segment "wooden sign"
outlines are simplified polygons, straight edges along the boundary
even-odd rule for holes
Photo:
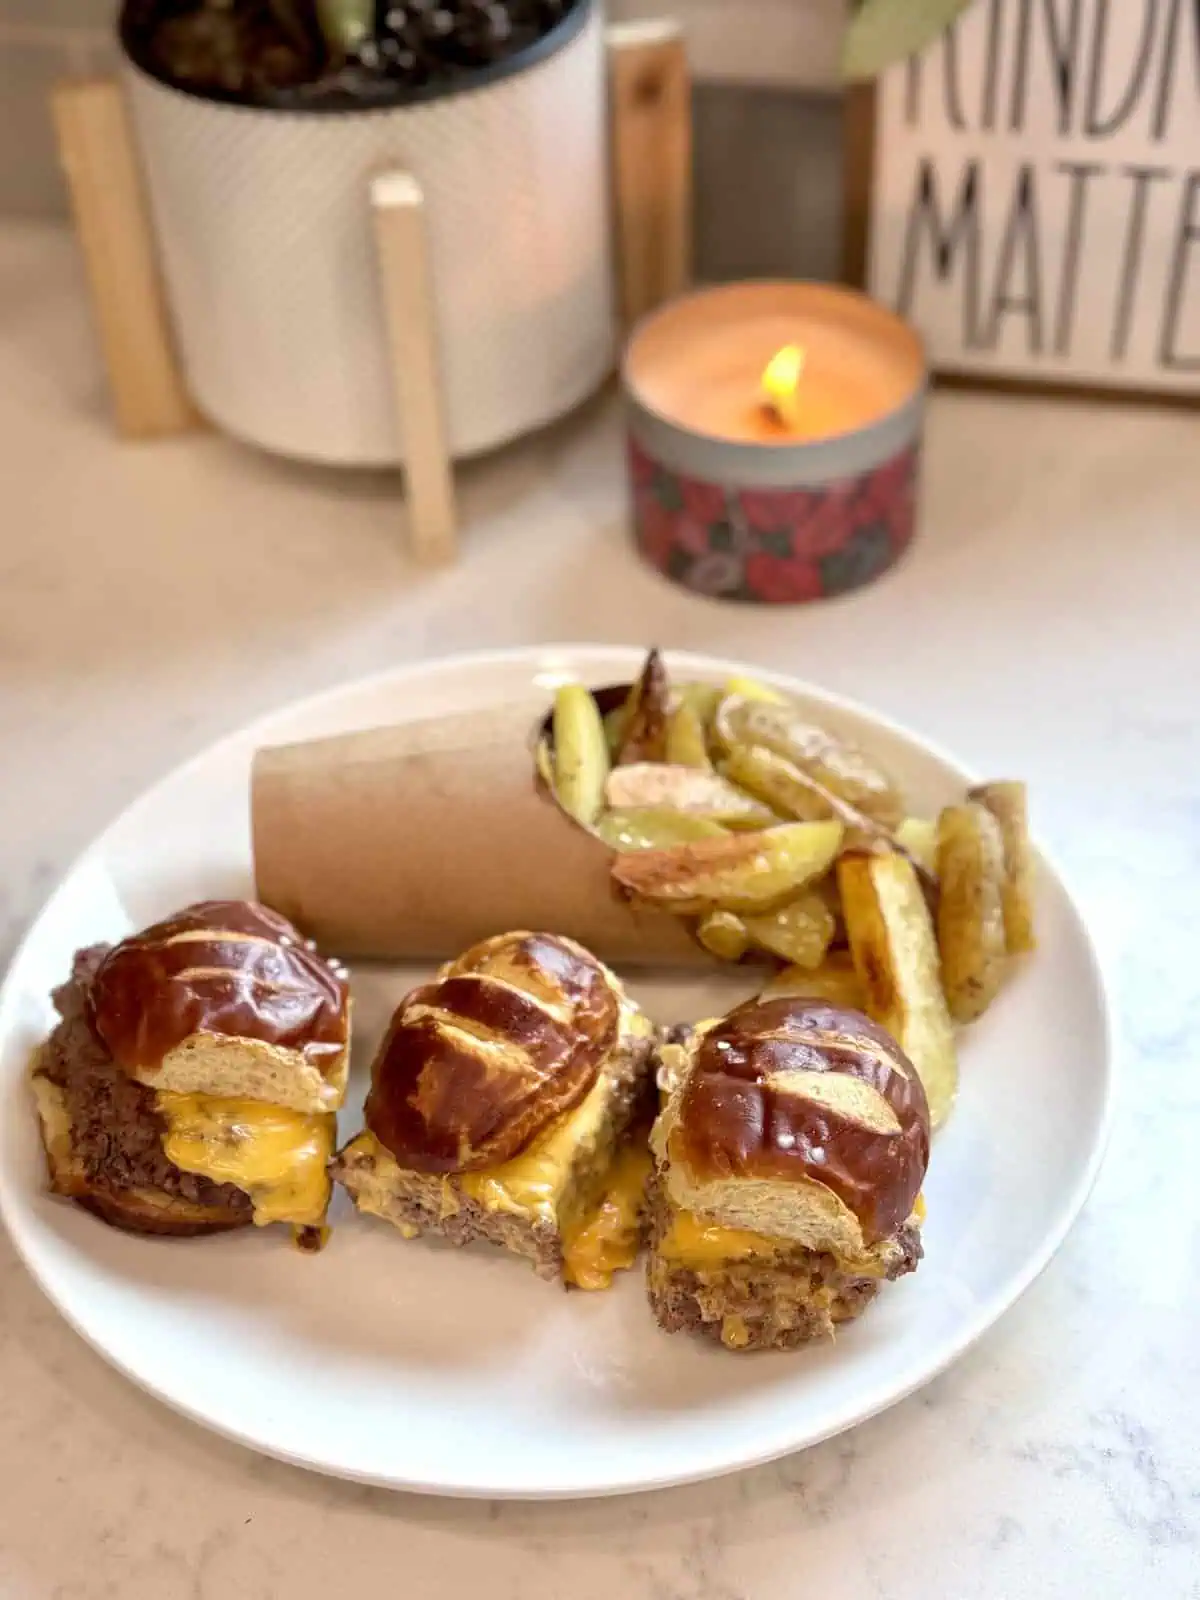
[[[847,243],[849,276],[916,324],[927,340],[934,369],[952,376],[1200,400],[1200,4],[1195,0],[976,0],[956,26],[923,55],[889,69],[875,89],[855,91],[851,112]]]

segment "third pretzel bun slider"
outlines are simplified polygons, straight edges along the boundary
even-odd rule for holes
[[[375,1058],[365,1112],[366,1129],[339,1154],[333,1170],[360,1210],[390,1221],[406,1239],[427,1233],[458,1244],[484,1240],[529,1259],[539,1275],[591,1288],[606,1287],[614,1268],[631,1264],[640,1242],[643,1194],[649,1161],[645,1143],[653,1097],[656,1033],[611,972],[575,942],[549,934],[516,932],[487,939],[444,967],[437,978],[402,1000]]]
[[[787,1348],[830,1335],[835,1325],[859,1315],[882,1282],[914,1270],[920,1258],[920,1191],[929,1159],[930,1115],[919,1076],[893,1039],[859,1012],[787,997],[751,1000],[665,1052],[666,1096],[651,1139],[656,1163],[652,1209],[653,1244],[648,1273],[650,1301],[661,1326],[671,1332],[693,1328],[733,1348]]]

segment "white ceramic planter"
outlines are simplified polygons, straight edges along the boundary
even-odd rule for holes
[[[415,175],[426,195],[451,450],[460,457],[487,449],[560,417],[594,390],[611,369],[615,352],[602,28],[599,7],[587,0],[583,26],[561,25],[563,44],[483,83],[397,107],[345,112],[295,112],[228,105],[179,92],[127,62],[127,77],[173,317],[190,392],[199,408],[220,428],[250,443],[290,457],[344,464],[391,464],[403,461],[403,442],[394,409],[367,195],[369,177],[385,166],[400,165]]]

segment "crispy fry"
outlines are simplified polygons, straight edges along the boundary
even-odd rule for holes
[[[670,714],[667,727],[665,751],[665,760],[671,764],[711,772],[712,766],[707,747],[703,721],[694,706],[682,700]]]
[[[730,962],[739,962],[750,947],[750,938],[743,920],[733,913],[725,911],[715,911],[700,920],[697,930],[697,936],[701,944],[719,959]]]
[[[849,951],[836,951],[827,955],[821,965],[812,970],[799,966],[789,966],[775,976],[762,991],[765,998],[795,996],[866,1012],[866,996]]]
[[[1004,974],[1005,938],[1001,893],[1004,880],[1003,844],[998,821],[983,805],[972,803],[944,808],[939,818],[937,833],[937,868],[940,892],[936,921],[944,990],[951,1015],[958,1022],[970,1022],[982,1014],[998,993]]]
[[[1004,880],[1001,892],[1007,951],[1012,954],[1028,953],[1037,948],[1034,921],[1034,862],[1027,821],[1027,792],[1024,782],[1005,781],[988,783],[970,792],[969,799],[983,805],[995,818],[1001,831],[1004,859]]]
[[[841,857],[837,872],[852,957],[865,994],[867,1014],[892,1034],[912,1062],[926,1090],[934,1128],[944,1123],[952,1107],[957,1087],[958,1069],[953,1027],[941,986],[938,951],[932,920],[915,867],[904,855],[856,853]]]
[[[822,896],[810,891],[777,911],[745,918],[745,927],[752,942],[795,966],[814,969],[820,965],[829,949],[836,927],[835,919]]]
[[[653,649],[648,654],[641,676],[632,689],[626,703],[626,715],[614,761],[615,766],[641,762],[656,762],[664,760],[670,693],[668,678],[659,650]]]
[[[613,769],[607,780],[605,797],[608,805],[614,808],[664,809],[688,815],[705,817],[729,827],[756,830],[772,826],[780,820],[775,813],[716,774],[684,766],[673,766],[662,763],[639,763]]]
[[[738,834],[657,851],[648,851],[617,857],[613,870],[616,881],[630,894],[685,915],[704,914],[715,909],[751,914],[775,909],[797,895],[812,880],[823,875],[836,857],[844,833],[838,822],[788,823],[763,832]]]
[[[902,800],[890,778],[864,753],[809,721],[798,709],[790,705],[750,699],[742,695],[727,695],[718,707],[713,720],[713,738],[727,755],[736,745],[759,745],[786,759],[827,790],[887,829],[897,826],[905,816]]]
[[[725,836],[725,830],[717,823],[703,817],[686,815],[680,812],[657,809],[617,809],[601,815],[595,831],[611,848],[619,852],[664,848],[701,839]]]
[[[904,820],[896,830],[894,836],[897,846],[928,874],[936,877],[937,839],[937,825],[935,820],[918,817],[909,817]]]
[[[580,684],[567,684],[557,690],[553,719],[554,743],[554,790],[562,807],[587,828],[594,825],[601,811],[609,765],[608,750],[599,709],[591,692]]]

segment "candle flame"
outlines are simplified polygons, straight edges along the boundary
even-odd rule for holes
[[[801,345],[792,344],[783,347],[774,355],[764,371],[761,383],[766,403],[780,424],[789,429],[797,429],[800,422],[799,388],[806,361],[806,351]]]

